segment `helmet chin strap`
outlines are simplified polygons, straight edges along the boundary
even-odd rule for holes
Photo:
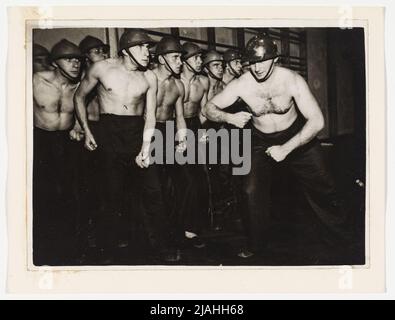
[[[267,80],[271,75],[273,71],[274,67],[274,59],[273,59],[269,69],[265,76],[261,79],[257,78],[257,76],[253,73],[251,69],[249,70],[251,74],[258,83],[261,83]]]
[[[80,80],[80,76],[76,77],[72,77],[65,72],[67,71],[63,71],[65,70],[57,64],[56,64],[58,69],[63,77],[64,77],[73,83],[78,83]],[[81,75],[81,72],[80,73]]]
[[[163,60],[164,60],[167,67],[171,73],[172,75],[173,76],[177,78],[181,77],[179,76],[181,75],[174,72],[174,71],[169,64],[165,57],[162,55]]]
[[[137,70],[140,71],[146,71],[148,68],[140,64],[135,58],[132,53],[131,53],[129,48],[127,48],[126,51],[131,61],[133,61],[137,66]]]
[[[186,60],[184,61],[185,63],[192,72],[196,75],[200,74],[200,72],[197,72]]]
[[[209,68],[210,67],[206,67],[206,69],[209,75],[213,78],[218,81],[222,81],[222,78],[220,78],[214,75]]]
[[[242,75],[238,73],[237,73],[231,65],[230,61],[228,64],[228,65],[232,73],[232,75],[236,78],[238,78]]]

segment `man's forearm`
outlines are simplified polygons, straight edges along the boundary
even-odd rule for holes
[[[319,132],[322,128],[322,126],[318,124],[314,121],[312,120],[308,120],[300,131],[293,137],[284,144],[283,147],[287,149],[289,153],[296,149],[297,148],[306,144],[316,137]]]
[[[81,126],[84,131],[89,131],[89,129],[87,113],[86,107],[84,102],[84,98],[78,97],[76,96],[74,100],[75,104],[77,119]]]
[[[153,117],[146,117],[146,118],[143,135],[143,141],[141,150],[143,151],[148,148],[149,148],[152,138],[154,134],[155,124],[156,126],[156,120],[155,116]]]
[[[228,122],[229,117],[229,113],[223,111],[214,104],[211,102],[209,102],[204,106],[203,111],[203,115],[210,120],[216,122]]]
[[[186,136],[186,124],[185,120],[183,116],[177,116],[176,121],[177,133],[177,137],[179,141],[181,141],[185,140]]]

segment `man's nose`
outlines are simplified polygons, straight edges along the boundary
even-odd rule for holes
[[[149,49],[145,47],[143,47],[143,55],[147,57],[149,56]]]

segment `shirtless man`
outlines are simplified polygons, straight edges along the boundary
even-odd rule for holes
[[[122,35],[120,39],[118,58],[108,59],[95,63],[88,71],[75,95],[75,101],[78,118],[85,133],[85,147],[92,151],[96,149],[100,150],[101,162],[103,166],[102,172],[103,198],[103,209],[98,220],[98,243],[102,256],[102,263],[113,263],[114,253],[117,247],[118,235],[122,230],[119,218],[122,213],[122,206],[123,200],[128,193],[126,186],[128,181],[132,181],[135,185],[136,200],[142,200],[144,209],[144,221],[153,246],[159,250],[160,254],[164,254],[167,244],[165,231],[163,199],[155,165],[150,165],[148,156],[151,141],[156,122],[156,106],[157,78],[151,70],[146,70],[149,63],[149,46],[153,44],[153,40],[143,31],[127,29]],[[91,132],[86,113],[86,96],[98,84],[97,94],[100,106],[100,120],[96,136]],[[162,256],[165,260],[170,260],[174,257]]]
[[[277,48],[271,37],[260,35],[251,39],[247,44],[245,54],[246,60],[250,62],[250,72],[244,74],[238,79],[234,80],[219,94],[206,104],[203,110],[206,116],[213,121],[226,122],[241,128],[252,118],[252,148],[251,171],[245,178],[244,190],[248,207],[248,214],[246,220],[249,244],[249,250],[241,252],[241,257],[249,257],[252,253],[261,251],[269,240],[267,236],[270,225],[270,193],[273,168],[279,161],[289,167],[299,182],[318,218],[332,231],[339,237],[345,237],[342,227],[344,216],[338,205],[334,184],[324,165],[319,141],[315,138],[324,125],[324,119],[318,104],[305,81],[299,74],[288,69],[275,65],[278,58]],[[240,97],[247,103],[250,113],[244,112],[230,114],[222,110],[236,101]]]
[[[185,86],[184,109],[184,115],[187,127],[194,133],[196,147],[198,143],[198,130],[206,119],[201,116],[201,108],[206,104],[209,85],[209,79],[201,74],[202,68],[202,49],[197,45],[187,41],[183,46],[185,52],[183,56],[183,70],[181,74],[181,80]],[[194,164],[190,164],[182,166],[184,177],[184,189],[185,193],[182,204],[183,220],[183,230],[187,239],[190,239],[191,244],[197,248],[203,248],[205,245],[198,236],[202,228],[202,223],[207,216],[208,208],[208,189],[206,173],[204,165]]]
[[[233,79],[238,78],[242,75],[241,54],[236,50],[232,49],[228,49],[228,50],[224,52],[223,56],[225,63],[225,71],[223,77],[223,81],[226,85],[230,83]]]
[[[104,60],[108,58],[109,49],[109,45],[105,44],[99,39],[95,37],[91,36],[87,36],[79,43],[79,47],[85,58],[85,72],[93,64],[99,61]],[[99,114],[100,116],[99,105],[97,95],[94,90],[88,98],[88,108],[87,106],[88,121],[99,121]]]
[[[210,189],[210,203],[212,214],[219,217],[223,211],[227,209],[228,204],[231,200],[232,196],[229,175],[230,170],[229,165],[225,164],[207,164]],[[224,59],[222,55],[216,51],[212,50],[207,52],[204,58],[203,63],[204,69],[208,76],[209,82],[209,90],[207,95],[208,101],[218,94],[224,89],[226,85],[223,81],[224,67]],[[225,128],[225,124],[211,121],[205,121],[202,126],[206,129],[220,130]],[[218,147],[217,152],[217,159],[220,159],[222,150]],[[219,223],[215,223],[214,229],[221,229],[223,226]],[[224,190],[229,191],[229,193],[224,193]]]
[[[51,70],[53,69],[50,64],[49,61],[49,51],[44,47],[38,44],[33,44],[33,73],[43,71]]]
[[[183,113],[184,86],[179,78],[181,72],[183,48],[179,42],[174,38],[170,36],[165,36],[158,42],[155,52],[158,64],[153,71],[156,75],[158,82],[157,102],[156,119],[157,123],[156,128],[162,133],[163,141],[163,149],[164,155],[167,155],[167,135],[166,127],[170,125],[177,128],[179,143],[176,150],[182,153],[185,149],[186,137],[186,125]],[[174,243],[172,245],[177,247],[177,237],[179,212],[181,208],[174,208],[174,201],[169,193],[168,182],[171,181],[174,187],[176,193],[177,203],[183,200],[180,195],[186,186],[182,185],[178,176],[178,166],[171,164],[167,164],[165,156],[163,160],[163,165],[159,166],[161,184],[167,212],[173,234],[172,235]]]
[[[71,207],[71,182],[69,178],[73,169],[70,164],[73,159],[71,143],[69,137],[69,132],[74,123],[74,110],[73,97],[80,80],[80,69],[82,56],[79,48],[74,44],[64,39],[52,47],[50,58],[55,69],[51,71],[43,71],[33,74],[34,137],[34,202],[33,232],[34,236],[34,263],[39,265],[46,264],[54,265],[59,264],[69,264],[73,262],[74,236],[74,211]]]
[[[78,188],[76,193],[78,198],[83,199],[80,203],[81,216],[80,221],[81,249],[85,255],[86,246],[92,247],[96,247],[95,236],[94,237],[97,218],[97,214],[99,210],[100,189],[99,168],[99,151],[92,152],[83,147],[78,149],[80,158],[80,162],[76,169],[76,179]],[[84,57],[83,69],[82,79],[86,74],[88,69],[95,63],[107,59],[109,51],[109,45],[105,44],[98,38],[88,35],[79,43],[79,47]],[[95,137],[100,114],[100,109],[97,94],[97,86],[89,94],[86,99],[87,107],[87,115],[90,129]],[[82,142],[84,135],[82,131],[74,131],[71,139]]]
[[[204,58],[203,62],[203,66],[208,76],[209,82],[209,89],[207,97],[209,100],[223,90],[226,84],[223,81],[223,66],[224,60],[222,55],[212,49],[211,51],[207,52]]]

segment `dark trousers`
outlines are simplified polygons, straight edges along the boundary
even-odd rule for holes
[[[75,197],[78,203],[78,209],[79,213],[78,217],[79,239],[81,250],[84,250],[89,243],[89,240],[94,240],[95,229],[98,215],[100,208],[101,186],[102,185],[101,176],[99,150],[89,151],[84,146],[84,141],[74,143],[78,149],[76,153],[78,158],[78,162],[75,167],[74,186]],[[98,122],[94,121],[89,121],[89,127],[95,138],[97,135]]]
[[[68,130],[60,131],[48,131],[37,128],[34,128],[33,179],[33,260],[35,265],[62,265],[73,264],[75,256],[76,240],[76,212],[74,194],[72,190],[72,175],[75,158],[74,153],[75,149],[70,140]]]
[[[209,191],[207,171],[206,165],[202,164],[198,164],[198,154],[199,150],[198,145],[199,143],[198,130],[202,127],[198,116],[185,119],[187,128],[194,133],[196,150],[195,148],[195,164],[188,164],[181,166],[180,178],[180,185],[184,185],[183,192],[183,200],[180,204],[180,211],[182,212],[183,220],[184,230],[198,234],[207,226],[209,203]]]
[[[304,119],[298,118],[291,127],[283,131],[271,134],[265,134],[252,127],[252,146],[251,172],[245,177],[244,190],[248,209],[244,218],[250,247],[258,251],[270,240],[267,236],[271,226],[271,214],[270,210],[271,198],[271,190],[274,166],[280,165],[265,153],[266,149],[271,146],[283,144],[299,132],[304,124]],[[295,150],[282,161],[281,165],[287,167],[303,191],[316,216],[331,234],[341,237],[344,233],[343,224],[345,217],[344,211],[340,205],[333,179],[326,169],[319,140],[315,139],[307,144]]]
[[[97,141],[100,151],[102,193],[102,203],[100,215],[97,220],[97,230],[99,246],[105,249],[112,250],[116,247],[120,234],[130,229],[130,226],[124,224],[121,218],[123,214],[131,214],[134,221],[142,221],[153,246],[161,250],[167,246],[166,223],[164,212],[164,204],[156,166],[151,164],[148,168],[140,169],[135,162],[135,158],[140,151],[143,137],[144,119],[139,116],[121,116],[102,114],[100,119],[97,137]],[[125,212],[124,205],[125,197],[134,197],[134,206]],[[133,185],[133,195],[128,186]]]
[[[207,183],[205,174],[201,165],[195,164],[188,164],[180,165],[176,163],[172,164],[166,164],[165,158],[162,165],[158,165],[159,173],[166,210],[172,236],[172,240],[175,244],[183,239],[185,231],[197,233],[201,231],[206,216],[208,199],[206,195],[207,191]],[[166,141],[166,123],[157,123],[156,128],[162,133],[163,139],[163,149],[165,155],[168,147]],[[200,122],[198,118],[186,119],[187,127],[196,133],[196,138]]]

